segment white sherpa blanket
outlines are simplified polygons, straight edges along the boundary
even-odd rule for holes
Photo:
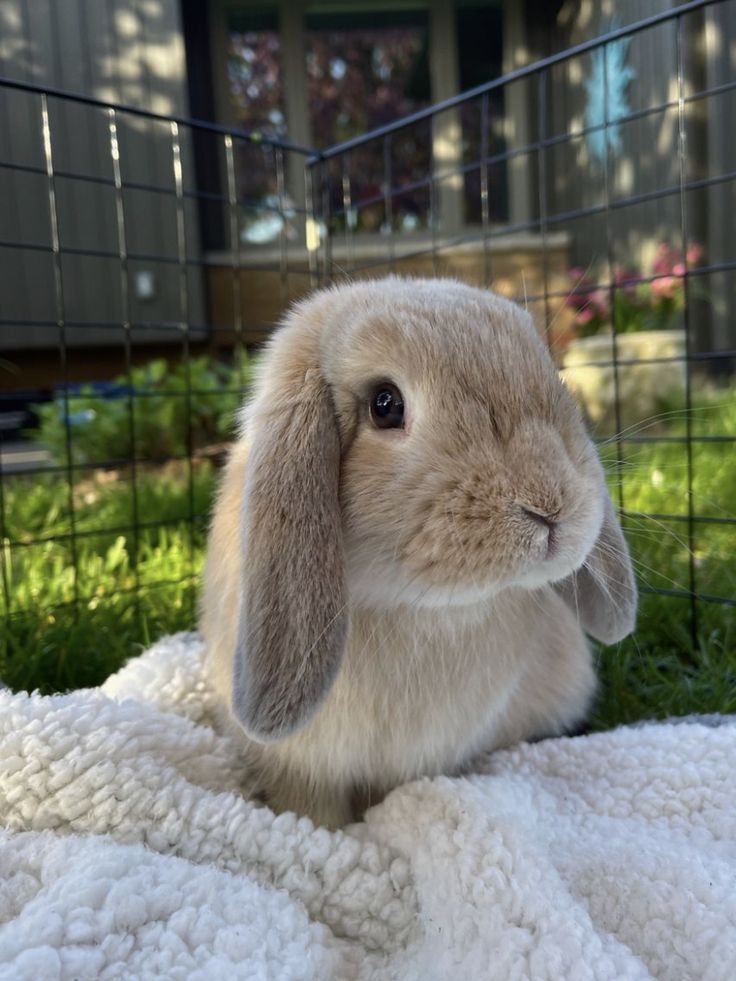
[[[275,816],[238,793],[238,762],[232,746],[206,725],[210,703],[197,636],[181,635],[164,640],[98,689],[51,697],[0,692],[0,976],[4,980],[157,978],[340,979],[625,979],[736,979],[736,726],[654,725],[582,738],[553,740],[496,754],[476,777],[419,781],[398,789],[346,832],[330,833],[292,815]]]

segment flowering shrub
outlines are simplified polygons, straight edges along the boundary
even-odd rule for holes
[[[702,246],[695,244],[689,247],[686,254],[662,242],[658,248],[650,272],[638,271],[631,267],[614,268],[612,288],[601,288],[590,279],[586,270],[576,267],[569,271],[572,288],[565,305],[573,310],[577,337],[593,336],[604,330],[610,331],[613,321],[617,333],[629,333],[652,329],[665,329],[671,326],[684,307],[685,301],[684,277],[689,268],[698,263],[703,253]]]

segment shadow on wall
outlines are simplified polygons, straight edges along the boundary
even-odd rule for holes
[[[121,246],[116,210],[109,112],[49,97],[48,102],[60,244],[65,251],[63,262],[65,319],[86,326],[84,334],[69,333],[68,344],[118,345],[122,334],[114,329],[127,319],[152,325],[187,320],[192,324],[204,323],[204,295],[199,268],[188,270],[188,309],[182,309],[177,259],[183,246],[191,257],[199,256],[199,216],[193,199],[185,203],[184,242],[177,234],[173,141],[180,143],[184,192],[195,188],[189,130],[181,128],[175,138],[170,124],[118,113],[116,119],[125,212],[125,249],[151,258],[129,262],[130,306],[126,311],[119,257]],[[165,114],[188,116],[185,55],[177,0],[109,0],[81,0],[73,6],[54,0],[6,0],[0,7],[0,76],[43,84]],[[42,129],[42,105],[39,95],[8,90],[0,92],[0,141],[6,162],[32,169],[29,173],[3,168],[0,174],[1,239],[22,247],[0,247],[0,291],[3,296],[3,321],[24,323],[21,338],[9,329],[5,345],[51,349],[57,344],[52,235]],[[166,329],[151,329],[139,337],[141,344],[170,340]],[[83,181],[66,178],[64,174],[82,175]]]

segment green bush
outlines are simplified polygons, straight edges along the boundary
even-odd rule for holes
[[[111,394],[102,395],[90,385],[82,386],[78,394],[59,395],[51,402],[35,407],[41,426],[30,433],[34,439],[48,448],[57,462],[65,462],[67,457],[67,400],[70,425],[72,463],[76,465],[107,461],[124,461],[132,457],[149,460],[185,456],[188,452],[230,438],[236,410],[251,376],[251,364],[244,352],[229,365],[206,356],[193,357],[188,363],[171,367],[165,359],[154,360],[143,366],[132,368],[130,375],[114,378]]]

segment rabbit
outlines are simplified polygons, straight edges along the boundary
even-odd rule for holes
[[[208,543],[200,621],[208,667],[224,723],[241,739],[244,765],[256,776],[263,800],[276,811],[294,811],[332,829],[349,823],[398,784],[422,776],[460,773],[481,753],[522,741],[565,733],[585,719],[596,685],[587,633],[604,643],[618,642],[634,627],[637,599],[631,563],[598,457],[580,416],[527,312],[499,295],[452,280],[391,278],[334,285],[297,304],[271,338],[222,479]]]

